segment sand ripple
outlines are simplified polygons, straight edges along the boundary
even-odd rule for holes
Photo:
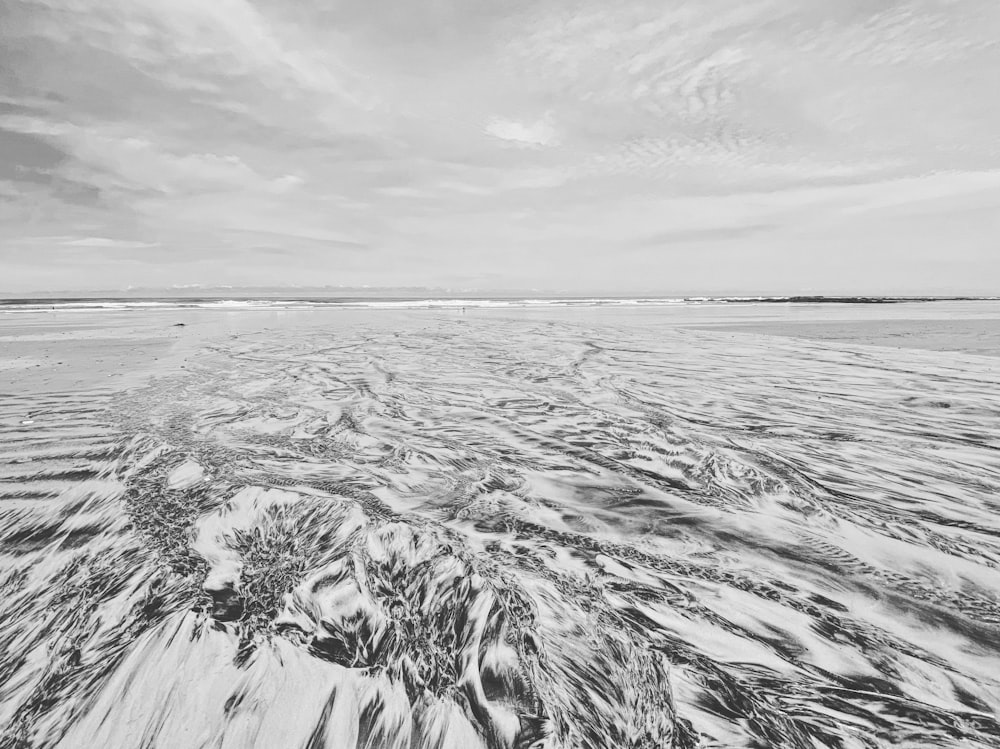
[[[1000,381],[993,359],[621,323],[617,327],[496,319],[424,318],[411,322],[233,337],[203,350],[195,367],[124,395],[98,390],[6,399],[0,412],[0,653],[0,746],[21,747],[709,747],[995,747],[1000,741]]]

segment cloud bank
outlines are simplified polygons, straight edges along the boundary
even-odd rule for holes
[[[612,292],[996,293],[1000,270],[1000,103],[990,71],[1000,70],[1000,5],[990,0],[898,0],[889,4],[712,0],[615,4],[561,0],[532,4],[459,0],[425,3],[242,0],[13,0],[0,7],[0,254],[2,291],[205,284],[425,285],[476,288],[600,289]]]

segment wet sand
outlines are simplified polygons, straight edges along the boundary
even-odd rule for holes
[[[139,377],[154,370],[171,371],[183,364],[170,357],[180,340],[180,328],[174,328],[172,323],[152,325],[109,317],[93,319],[89,324],[76,319],[83,315],[12,315],[0,316],[0,393],[21,394],[87,389],[100,385],[112,390],[124,390]]]
[[[305,747],[991,747],[1000,744],[1000,376],[989,332],[1000,305],[851,308],[460,311],[187,311],[3,314],[0,325],[0,747]]]
[[[936,351],[951,351],[989,356],[1000,356],[1000,319],[960,319],[956,320],[874,320],[837,322],[819,321],[755,323],[731,325],[722,324],[703,329],[806,339],[810,340],[894,348],[909,348]]]

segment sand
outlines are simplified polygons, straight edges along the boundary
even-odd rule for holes
[[[994,357],[1000,356],[1000,319],[951,320],[876,320],[837,322],[818,321],[814,322],[775,322],[760,324],[717,325],[704,329],[787,337],[860,345],[867,345],[901,349],[919,349],[933,351],[950,351]]]
[[[834,746],[993,747],[1000,736],[1000,469],[1000,373],[996,356],[985,356],[997,305],[878,307],[728,307],[638,310],[430,310],[172,311],[0,314],[0,745],[43,747],[488,747]]]
[[[8,315],[0,321],[0,392],[19,393],[86,389],[97,386],[123,389],[135,381],[134,376],[154,372],[157,368],[171,371],[182,363],[170,358],[181,335],[170,326],[159,330],[139,322],[121,327],[115,318],[97,319],[87,325],[80,324],[71,316],[52,315],[25,320],[23,316],[12,317]]]

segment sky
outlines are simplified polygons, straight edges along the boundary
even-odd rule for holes
[[[998,294],[1000,283],[1000,1],[982,0],[283,0],[0,0],[0,292],[206,285],[423,286],[464,290],[523,289],[628,293],[719,293]]]

